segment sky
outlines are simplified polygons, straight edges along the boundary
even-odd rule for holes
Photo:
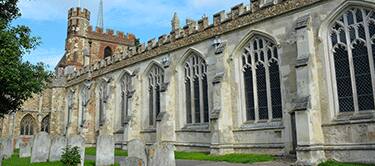
[[[150,39],[159,37],[163,34],[169,33],[171,29],[171,19],[174,12],[177,12],[180,19],[180,25],[183,26],[186,18],[197,20],[206,14],[212,21],[212,15],[222,10],[230,11],[230,8],[240,3],[248,4],[250,0],[103,0],[104,4],[104,28],[109,28],[127,33],[134,33],[142,42],[146,42]],[[32,63],[43,62],[48,65],[48,69],[52,70],[63,55],[66,35],[67,23],[67,13],[69,8],[78,6],[78,0],[20,0],[18,4],[21,11],[22,16],[13,23],[30,26],[33,35],[41,37],[41,44],[28,55],[24,56],[24,60],[29,61]],[[91,13],[91,25],[96,26],[99,4],[99,0],[81,0],[81,7],[89,9]]]

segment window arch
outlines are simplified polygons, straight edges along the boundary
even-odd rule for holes
[[[161,87],[164,82],[164,72],[163,68],[155,64],[152,64],[151,68],[149,70],[147,75],[148,81],[148,87],[149,111],[149,125],[151,126],[155,126],[156,124],[156,118],[157,116],[160,112],[160,95]]]
[[[279,70],[279,61],[277,47],[273,41],[261,35],[254,35],[243,49],[241,57],[243,85],[245,99],[246,117],[247,121],[254,121],[276,119],[282,119],[282,103]]]
[[[21,121],[20,128],[20,135],[33,135],[34,133],[34,126],[35,122],[33,117],[29,114],[28,114],[24,116]]]
[[[125,72],[122,76],[120,80],[120,85],[121,91],[120,89],[121,97],[120,102],[121,120],[121,126],[124,126],[125,124],[126,117],[129,115],[129,107],[130,101],[131,79],[131,75],[127,72]]]
[[[42,119],[41,126],[41,130],[42,132],[46,132],[49,133],[50,115],[48,115]]]
[[[329,28],[329,41],[331,61],[331,67],[334,77],[334,87],[335,96],[339,112],[355,112],[371,110],[375,109],[374,99],[375,93],[375,74],[374,70],[375,52],[375,10],[356,7],[351,7],[343,12],[343,13],[332,22]]]
[[[186,109],[185,107],[186,115],[186,120],[187,124],[200,123],[205,123],[209,122],[208,94],[207,71],[207,65],[205,61],[202,57],[198,55],[193,53],[186,59],[184,63],[185,83],[185,95]]]
[[[104,53],[104,58],[112,56],[113,53],[111,47],[107,46],[106,48],[105,46]]]

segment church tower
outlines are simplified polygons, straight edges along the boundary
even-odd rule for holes
[[[64,56],[65,60],[64,64],[65,68],[65,74],[71,73],[75,70],[79,69],[84,66],[84,62],[86,58],[84,56],[84,48],[87,47],[86,36],[87,38],[87,30],[90,24],[90,12],[86,9],[78,7],[74,7],[76,8],[71,8],[68,13],[67,40],[66,38],[65,54]]]

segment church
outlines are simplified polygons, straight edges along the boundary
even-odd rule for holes
[[[187,19],[185,24],[181,25],[178,15],[174,14],[171,23],[171,31],[145,43],[139,43],[135,34],[94,27],[90,23],[90,11],[78,7],[68,10],[68,25],[65,52],[55,69],[55,75],[48,88],[25,103],[21,111],[8,114],[0,120],[0,133],[2,138],[30,140],[37,132],[44,131],[54,135],[80,135],[85,138],[87,146],[95,146],[97,137],[103,133],[115,136],[116,146],[125,149],[130,140],[139,139],[150,145],[158,141],[172,143],[178,151],[200,151],[215,154],[240,153],[260,153],[285,156],[295,155],[299,164],[309,165],[332,159],[342,161],[375,163],[375,2],[371,0],[250,0],[248,4],[239,4],[226,11],[217,12],[209,19],[206,15],[198,20]]]

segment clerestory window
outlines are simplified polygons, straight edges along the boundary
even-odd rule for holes
[[[243,79],[246,108],[246,117],[248,121],[258,121],[274,119],[282,119],[282,102],[280,84],[279,67],[279,63],[277,47],[274,42],[262,36],[257,35],[250,39],[249,43],[244,47],[241,58],[242,64]]]
[[[375,109],[374,101],[375,91],[375,74],[374,70],[375,52],[375,10],[354,7],[347,10],[336,19],[331,25],[329,31],[330,54],[332,63],[331,66],[334,77],[334,87],[336,102],[336,107],[339,112],[357,112],[371,110]]]

